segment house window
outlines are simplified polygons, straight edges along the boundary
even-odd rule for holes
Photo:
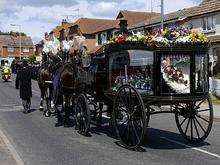
[[[23,48],[23,52],[26,53],[30,52],[29,51],[29,48]]]
[[[112,31],[107,31],[107,40],[110,40],[112,37]]]
[[[207,16],[209,17],[205,17],[202,19],[202,23],[203,31],[207,31],[215,29],[215,18],[212,16]]]
[[[101,38],[102,42],[101,40],[102,43],[100,44],[104,44],[106,41],[106,34],[104,33],[101,34]]]
[[[102,37],[100,32],[98,35],[98,45],[102,45]]]
[[[14,47],[9,47],[7,48],[8,52],[14,52]]]

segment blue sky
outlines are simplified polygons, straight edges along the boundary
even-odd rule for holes
[[[18,28],[10,26],[10,24],[20,24],[22,30],[33,38],[34,42],[38,41],[42,38],[44,31],[50,31],[54,27],[60,23],[63,18],[65,18],[65,15],[73,15],[69,17],[69,21],[74,21],[77,17],[77,11],[74,9],[80,9],[79,13],[81,17],[88,17],[105,18],[114,19],[116,16],[119,10],[123,10],[146,11],[151,11],[151,0],[0,0],[0,30],[3,31],[18,30]],[[166,13],[193,6],[198,5],[203,0],[165,0],[165,13]],[[160,0],[153,0],[153,11],[158,12],[160,11]]]

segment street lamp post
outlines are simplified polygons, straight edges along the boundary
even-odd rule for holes
[[[11,26],[15,26],[19,27],[19,53],[20,51],[19,55],[20,61],[21,59],[21,52],[22,54],[21,49],[21,25],[17,24],[11,24]]]

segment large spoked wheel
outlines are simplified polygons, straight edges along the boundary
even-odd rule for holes
[[[187,103],[183,103],[176,105],[175,110],[176,110],[175,115],[177,126],[181,134],[185,139],[191,143],[197,143],[201,142],[205,140],[209,134],[211,130],[213,121],[213,110],[211,101],[209,97],[202,100],[194,102]]]
[[[90,125],[90,112],[86,96],[84,94],[80,94],[77,99],[76,104],[76,111],[75,115],[76,119],[76,129],[78,129],[78,132],[83,135],[87,136],[89,131]]]
[[[140,95],[136,89],[133,86],[129,85],[122,85],[117,91],[113,106],[113,112],[112,117],[117,136],[120,141],[121,145],[125,147],[130,149],[134,149],[141,145],[145,136],[145,131],[147,126],[147,122],[145,108],[143,101]]]

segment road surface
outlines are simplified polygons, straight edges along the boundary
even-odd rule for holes
[[[9,148],[7,152],[0,149],[0,161],[3,160],[1,152],[5,154],[11,151],[11,154],[4,159],[10,159],[14,157],[18,164],[35,165],[120,165],[205,165],[220,165],[220,122],[214,122],[212,131],[206,141],[203,143],[193,147],[186,143],[180,135],[177,129],[174,117],[172,114],[164,114],[152,116],[146,138],[146,143],[141,151],[131,151],[121,147],[116,144],[117,141],[114,137],[114,132],[109,126],[99,127],[92,125],[91,131],[92,131],[91,137],[85,137],[78,134],[73,127],[68,128],[60,127],[56,128],[55,125],[56,120],[55,116],[48,118],[43,117],[42,112],[38,111],[39,104],[40,100],[38,87],[36,82],[33,82],[32,112],[28,114],[24,114],[20,111],[22,109],[19,97],[18,92],[14,87],[14,81],[5,83],[0,80],[0,130],[8,141],[5,145]],[[17,164],[12,160],[4,164]]]

